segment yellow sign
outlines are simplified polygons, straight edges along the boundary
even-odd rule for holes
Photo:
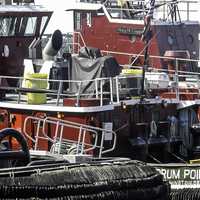
[[[119,6],[123,7],[126,1],[127,0],[117,0],[118,4],[118,6]]]

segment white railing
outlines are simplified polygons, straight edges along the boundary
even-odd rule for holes
[[[55,84],[57,85],[57,89],[43,88],[45,89],[29,88],[24,88],[22,83],[27,79],[23,77],[0,76],[0,86],[0,90],[6,94],[12,93],[17,95],[11,95],[16,98],[10,99],[13,102],[20,104],[20,103],[24,103],[23,94],[32,93],[45,93],[47,96],[47,100],[54,100],[53,103],[54,106],[63,106],[62,100],[66,98],[76,98],[76,105],[78,108],[81,99],[93,98],[99,100],[99,106],[102,106],[106,104],[120,104],[120,102],[126,100],[122,97],[123,89],[130,89],[130,88],[123,88],[121,82],[125,79],[131,80],[141,78],[141,75],[140,77],[133,75],[119,75],[115,77],[110,77],[98,78],[91,80],[55,80],[47,79],[48,85]],[[180,100],[180,95],[179,91],[181,88],[190,89],[195,89],[200,91],[200,87],[199,80],[200,74],[197,72],[183,71],[179,70],[179,62],[184,61],[188,65],[193,62],[196,64],[200,62],[199,60],[190,59],[174,58],[170,57],[158,56],[149,55],[149,67],[146,71],[160,72],[164,72],[169,75],[170,79],[170,84],[165,88],[175,93],[175,99]],[[140,58],[144,60],[144,54],[135,54],[103,50],[100,52],[105,55],[122,56],[128,59],[131,64],[123,65],[122,64],[123,68],[128,68],[143,69],[143,66],[134,66],[134,63],[131,63],[133,58]],[[167,69],[163,69],[153,68],[154,64],[158,59],[160,64],[165,60],[174,60],[175,65],[173,70]],[[74,38],[73,41],[78,41],[78,45],[72,44],[74,52],[77,46],[77,50],[86,45],[82,36],[80,32],[76,32],[71,35],[78,37],[80,39]],[[7,80],[7,82],[11,82],[8,80],[14,80],[19,83],[17,87],[6,87],[1,84],[3,79]],[[135,88],[131,88],[134,94],[136,94],[139,98],[140,94],[138,91],[142,88],[138,84]],[[84,87],[89,83],[93,86],[92,90],[88,90],[84,91]],[[31,79],[37,81],[44,81],[44,79]],[[187,84],[181,83],[184,78]],[[64,90],[64,85],[68,85],[68,88]],[[75,85],[75,89],[72,90],[72,85]],[[5,95],[4,101],[5,100],[8,95]],[[136,95],[132,95],[128,98],[130,98]],[[147,90],[152,88],[146,88]],[[104,101],[105,98],[108,101]]]
[[[58,55],[61,55],[66,52],[73,53],[73,54],[77,54],[82,47],[86,46],[86,44],[82,35],[80,32],[67,32],[67,34],[63,34],[63,44],[61,49],[59,50]],[[44,34],[42,38],[42,46],[43,50],[46,45],[51,36],[51,34]],[[34,43],[35,45],[35,39],[30,46],[31,49]]]
[[[93,3],[101,3],[103,4],[110,15],[111,17],[121,19],[129,18],[130,19],[143,20],[143,19],[146,14],[148,10],[147,5],[149,3],[148,1],[140,0],[125,0],[130,4],[125,4],[124,6],[120,5],[117,0],[107,0],[102,3],[103,2],[96,0],[76,0],[77,4],[78,2]],[[174,11],[176,8],[179,16],[180,13],[181,19],[182,20],[186,20],[188,21],[192,19],[195,19],[195,16],[197,16],[198,10],[196,6],[198,3],[198,1],[188,0],[180,1],[176,1],[166,0],[164,1],[156,0],[155,14],[154,18],[159,19],[165,20],[170,20],[169,18],[170,14],[169,13]]]
[[[51,143],[51,148],[50,152],[54,154],[74,154],[78,155],[89,154],[94,151],[98,150],[98,157],[101,158],[103,154],[110,152],[114,150],[116,145],[116,134],[114,131],[92,126],[88,125],[60,119],[51,117],[42,118],[29,116],[25,119],[24,124],[23,131],[25,135],[34,145],[34,150],[39,150],[40,146],[39,143],[41,140],[46,141]],[[111,135],[110,146],[105,148],[105,137],[106,133]],[[36,131],[33,137],[33,133],[28,130],[28,126],[32,123],[36,124]],[[67,135],[71,135],[66,132],[71,130],[74,134],[74,139],[67,138]],[[49,131],[49,125],[51,128],[51,130],[55,130],[50,136],[47,130]],[[77,131],[77,134],[74,132]]]
[[[10,82],[9,80],[15,80],[15,82],[19,82],[19,86],[13,87],[9,87],[0,85],[1,94],[5,93],[5,97],[3,97],[3,102],[8,102],[22,104],[27,104],[24,98],[27,93],[39,93],[47,95],[47,103],[43,105],[49,104],[53,106],[63,106],[63,99],[73,98],[77,101],[75,106],[79,107],[81,99],[95,99],[100,102],[95,106],[101,106],[111,104],[116,104],[120,105],[120,101],[121,102],[125,100],[132,99],[132,97],[140,97],[141,84],[136,84],[133,86],[123,86],[123,81],[129,82],[129,81],[141,81],[142,77],[142,72],[140,75],[122,74],[115,77],[110,77],[98,78],[91,80],[84,80],[80,81],[74,80],[45,80],[50,84],[57,84],[57,89],[43,88],[44,89],[32,88],[28,88],[22,87],[22,82],[27,80],[22,77],[0,76],[0,80],[4,79]],[[163,88],[158,87],[157,90],[158,92],[157,97],[161,94],[158,89],[164,89],[173,93],[174,93],[175,97],[170,97],[175,99],[180,101],[180,89],[187,89],[188,93],[192,91],[188,91],[192,88],[194,93],[200,91],[200,80],[199,82],[200,73],[194,72],[182,71],[178,70],[178,61],[186,59],[180,59],[176,58],[176,65],[174,70],[149,68],[148,70],[150,74],[156,72],[164,72],[169,78],[169,84]],[[144,69],[140,66],[131,66],[129,65],[125,67],[140,69]],[[126,96],[123,94],[125,90],[132,92]],[[151,92],[151,90],[156,88],[147,87],[148,83],[145,89]],[[90,90],[84,90],[89,83],[91,87]],[[70,87],[66,89],[63,88],[65,84],[70,85]],[[35,81],[44,81],[44,79],[32,79]],[[71,85],[75,85],[72,90]],[[191,62],[192,60],[186,60]],[[193,61],[197,62],[197,60],[193,60]],[[173,59],[169,57],[168,59]]]
[[[81,81],[73,80],[53,80],[49,79],[47,80],[36,78],[28,78],[29,81],[33,81],[35,82],[40,81],[44,82],[45,81],[49,82],[49,84],[57,84],[57,89],[40,88],[32,88],[22,87],[22,82],[27,80],[26,78],[22,77],[0,76],[0,80],[4,79],[8,81],[13,80],[20,83],[19,86],[12,87],[0,85],[0,91],[5,93],[6,95],[4,99],[4,103],[7,98],[9,102],[18,103],[24,103],[24,94],[34,93],[38,94],[38,93],[47,95],[47,105],[48,103],[48,99],[51,105],[58,106],[63,106],[62,100],[65,98],[76,98],[76,106],[80,106],[80,99],[87,99],[91,98],[99,100],[99,106],[103,106],[104,102],[104,98],[108,99],[107,104],[114,103],[114,96],[117,96],[117,102],[119,102],[119,87],[118,89],[119,81],[119,77],[107,78],[98,78],[91,80],[85,80]],[[64,90],[63,87],[64,84],[72,85],[73,84],[75,85],[76,89],[73,90],[71,89]],[[83,87],[90,83],[93,85],[93,89],[83,92]],[[106,88],[103,87],[107,84]],[[8,95],[11,94],[12,98]],[[51,101],[55,99],[57,101]],[[116,86],[114,89],[114,84]]]

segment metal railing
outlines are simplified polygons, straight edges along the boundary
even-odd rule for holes
[[[67,34],[63,34],[63,44],[61,49],[58,53],[58,55],[62,55],[62,54],[67,52],[75,54],[78,53],[81,48],[82,47],[86,46],[86,44],[81,33],[79,32],[67,32]],[[50,34],[44,34],[41,40],[42,50],[45,47],[48,41],[52,35]],[[36,40],[34,40],[33,45],[35,41]]]
[[[79,51],[81,48],[82,47],[86,46],[86,44],[81,33],[79,32],[73,32],[73,42],[72,46],[73,46],[72,52],[75,53],[79,52]]]
[[[47,104],[50,103],[55,106],[63,106],[62,100],[66,98],[76,98],[76,106],[79,107],[81,99],[85,99],[92,98],[99,100],[99,106],[110,104],[116,104],[120,105],[121,102],[127,99],[123,97],[122,93],[124,92],[124,89],[130,89],[135,92],[129,95],[129,99],[132,99],[133,96],[140,96],[139,90],[141,89],[139,84],[134,87],[129,87],[125,88],[121,86],[124,79],[127,79],[127,83],[129,81],[141,79],[141,76],[129,75],[123,74],[115,77],[110,77],[98,78],[91,80],[55,80],[47,79],[48,85],[56,85],[56,89],[46,88],[41,89],[35,88],[24,88],[23,83],[28,78],[22,77],[0,76],[0,90],[6,95],[1,99],[5,102],[7,98],[11,102],[20,104],[23,103],[27,103],[24,100],[24,94],[31,93],[43,93],[47,95]],[[147,71],[154,72],[165,72],[170,79],[169,85],[165,88],[161,88],[164,89],[169,90],[175,94],[175,99],[180,101],[180,89],[184,87],[186,89],[190,89],[192,88],[200,91],[200,86],[199,82],[200,73],[187,71],[179,70],[179,63],[183,61],[188,65],[193,62],[196,64],[200,62],[199,60],[189,59],[176,58],[160,56],[149,55],[149,66],[153,66],[147,69]],[[143,69],[143,66],[134,66],[134,63],[131,63],[133,58],[142,58],[143,60],[144,55],[140,54],[135,54],[120,52],[101,50],[102,54],[110,55],[127,57],[131,64],[122,65],[123,68],[128,68]],[[173,70],[167,69],[163,69],[153,68],[154,64],[158,59],[161,64],[165,59],[170,60],[174,60],[175,65]],[[73,51],[77,50],[78,51],[81,47],[86,45],[82,36],[80,32],[76,32],[70,35],[74,36],[72,41],[77,42],[77,47],[75,43],[72,45]],[[6,79],[8,83],[13,80],[18,83],[18,85],[14,87],[8,87],[1,84],[1,80]],[[92,90],[84,90],[88,84],[92,85]],[[44,81],[44,79],[33,79],[29,78],[29,80],[38,81]],[[184,78],[187,84],[180,84]],[[146,86],[146,90],[153,89]],[[12,99],[10,98],[9,93],[12,93]],[[68,85],[67,89],[64,89],[66,85]],[[80,39],[74,38],[75,36]],[[104,101],[105,98],[108,101]],[[160,96],[159,92],[157,95]]]
[[[97,155],[100,159],[103,154],[110,152],[114,150],[116,145],[116,134],[114,131],[101,128],[88,125],[60,119],[51,117],[44,118],[28,116],[25,120],[24,123],[23,131],[25,135],[28,139],[34,143],[34,150],[39,150],[40,146],[39,144],[40,140],[44,140],[52,143],[50,152],[54,154],[74,154],[78,155],[89,154],[94,151],[98,151]],[[28,126],[31,122],[36,124],[36,130],[34,135],[28,131]],[[109,147],[105,147],[105,134],[111,134],[111,142]],[[76,135],[74,131],[74,135],[75,139],[68,139],[67,136],[66,132],[72,130],[78,131]],[[56,131],[50,136],[47,132],[49,126]],[[63,150],[64,147],[64,152]]]
[[[0,80],[4,79],[10,82],[9,80],[14,80],[19,83],[19,86],[11,87],[0,85],[0,89],[2,93],[5,93],[5,96],[0,100],[3,102],[8,102],[22,104],[27,104],[27,102],[24,98],[26,94],[33,93],[31,94],[38,93],[46,95],[47,103],[43,105],[63,106],[63,99],[72,98],[76,99],[76,104],[75,106],[79,107],[81,99],[95,99],[100,102],[95,106],[101,106],[111,104],[116,104],[120,105],[120,101],[121,102],[125,100],[132,99],[132,97],[140,97],[141,84],[140,83],[142,78],[142,67],[140,66],[126,66],[124,67],[139,69],[141,70],[141,73],[139,75],[129,74],[122,74],[115,77],[110,77],[98,78],[91,80],[84,80],[80,81],[76,80],[56,80],[46,79],[48,80],[40,79],[28,79],[35,81],[47,81],[51,86],[51,82],[54,86],[56,83],[56,89],[46,88],[41,89],[35,88],[30,88],[22,87],[22,82],[27,79],[23,77],[0,76]],[[159,89],[165,89],[166,92],[169,91],[175,95],[175,97],[170,97],[180,101],[180,90],[187,89],[188,94],[200,91],[200,80],[199,82],[200,73],[196,72],[182,71],[178,70],[179,68],[179,61],[185,60],[191,62],[192,60],[181,59],[175,58],[175,69],[172,70],[168,69],[161,69],[149,68],[148,71],[150,79],[151,79],[151,74],[158,73],[164,73],[168,77],[169,81],[168,85],[163,88],[158,86],[157,88],[151,86],[152,80],[148,80],[146,76],[146,86],[145,88],[150,94],[152,89],[157,89],[157,96],[161,95],[160,94]],[[137,82],[137,84],[130,85],[130,84],[123,86],[123,81],[128,82]],[[64,85],[69,85],[71,86],[64,90]],[[87,85],[93,86],[88,90]],[[131,93],[125,93],[124,95],[125,89]],[[194,62],[198,62],[195,59]],[[168,59],[173,59],[169,57]]]
[[[120,5],[117,0],[107,0],[102,3],[102,2],[103,1],[93,0],[81,0],[75,2],[96,3],[101,3],[103,4],[110,15],[111,17],[121,19],[130,19],[143,20],[143,19],[146,14],[148,9],[147,7],[148,1],[140,0],[126,0],[124,4],[125,5]],[[170,12],[173,12],[173,8],[177,7],[176,8],[177,10],[181,16],[181,20],[185,20],[189,21],[192,17],[193,19],[195,17],[191,14],[196,14],[199,10],[195,7],[198,3],[198,1],[189,0],[183,1],[173,1],[167,0],[163,1],[157,0],[156,3],[155,10],[156,8],[156,14],[155,18],[165,20],[169,20]],[[128,2],[128,4],[125,3]]]

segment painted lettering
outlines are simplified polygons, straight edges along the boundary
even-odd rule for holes
[[[180,179],[180,170],[174,170],[162,169],[158,169],[159,172],[163,175],[164,179],[168,179],[166,180],[173,179]]]

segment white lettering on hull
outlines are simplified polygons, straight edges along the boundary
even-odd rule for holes
[[[200,180],[200,169],[181,169],[183,170],[177,169],[157,169],[163,176],[165,180],[179,180],[177,179],[186,180]]]
[[[180,170],[172,170],[162,169],[158,169],[159,172],[163,175],[164,179],[168,180],[171,179],[180,179]]]

